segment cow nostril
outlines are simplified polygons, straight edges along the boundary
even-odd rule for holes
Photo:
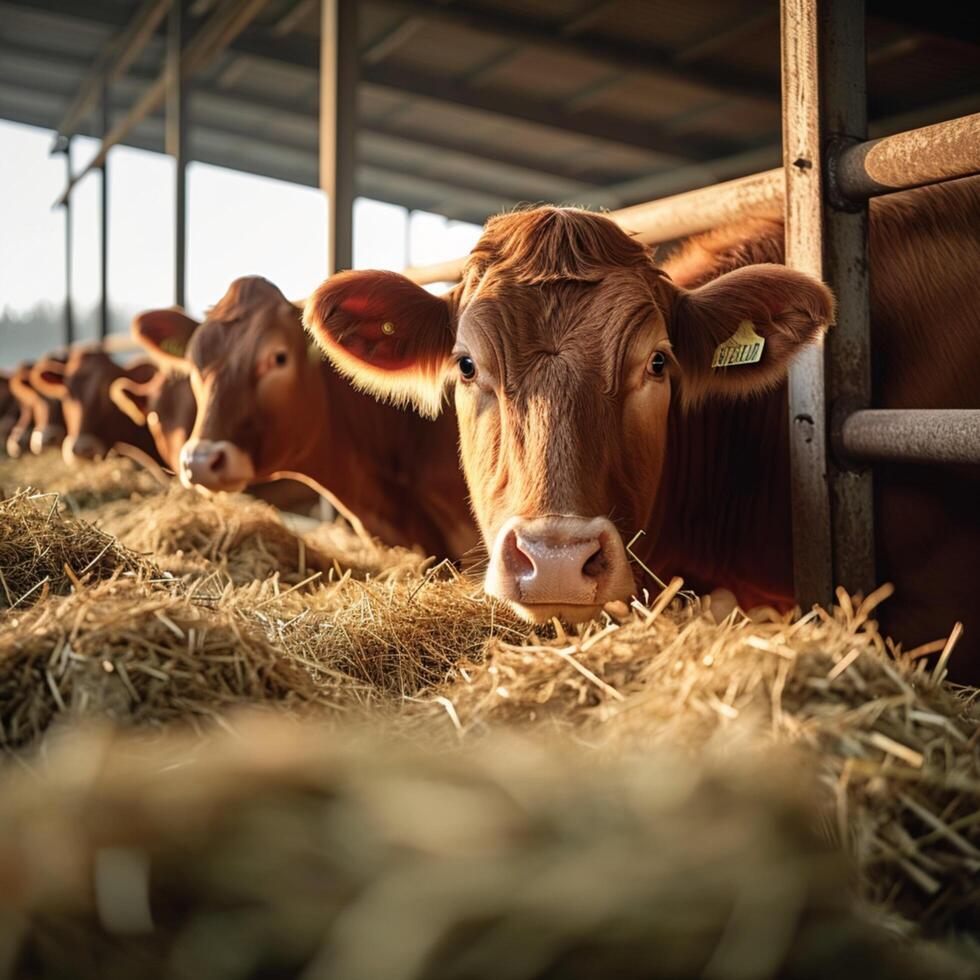
[[[600,544],[592,554],[587,558],[582,567],[582,574],[588,578],[599,578],[602,574],[608,570],[609,564],[605,554],[605,548]]]
[[[226,454],[224,450],[218,450],[213,453],[209,460],[209,469],[215,473],[220,473],[225,467],[227,460]]]
[[[524,547],[515,532],[511,531],[504,543],[504,557],[506,566],[510,572],[516,576],[521,577],[534,573],[535,566],[526,546]]]

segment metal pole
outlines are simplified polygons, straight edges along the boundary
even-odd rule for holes
[[[819,0],[821,140],[826,177],[824,227],[824,276],[837,296],[837,322],[828,335],[827,394],[830,422],[871,405],[871,344],[869,302],[868,202],[852,203],[841,199],[833,180],[842,151],[867,139],[866,21],[864,0]],[[831,454],[828,463],[832,534],[834,584],[867,595],[877,585],[875,571],[873,473],[869,467],[854,467]]]
[[[109,261],[108,247],[109,243],[108,224],[108,155],[100,166],[101,182],[100,231],[101,254],[100,259],[100,312],[99,335],[100,340],[104,340],[109,331],[108,267]],[[103,81],[101,96],[101,132],[104,139],[109,129],[108,85]]]
[[[65,347],[70,346],[74,341],[75,337],[72,292],[72,257],[73,253],[72,244],[72,218],[71,199],[69,194],[63,205],[65,222],[65,295],[64,318],[64,331]],[[66,136],[61,147],[65,157],[67,182],[71,183],[72,172],[71,155],[71,136]]]
[[[168,26],[167,49],[167,93],[165,111],[165,150],[174,158],[175,170],[175,206],[174,229],[175,238],[174,301],[177,306],[184,308],[186,295],[186,180],[187,158],[187,101],[181,61],[185,31],[184,24],[185,0],[172,0]]]
[[[786,265],[823,279],[822,204],[823,169],[820,140],[818,62],[818,13],[815,0],[781,0],[781,61],[786,230]],[[790,443],[794,580],[797,600],[804,609],[815,603],[829,604],[833,593],[829,488],[826,471],[826,406],[824,384],[824,346],[820,343],[800,353],[794,361],[789,377]]]
[[[962,177],[980,172],[980,112],[971,115],[849,146],[842,151],[833,173],[839,193],[848,200],[860,201],[870,197]]]
[[[855,412],[843,420],[835,440],[841,453],[850,458],[867,461],[883,461],[894,460],[917,463],[953,463],[980,464],[980,409],[929,409],[923,410],[864,410]]]
[[[869,591],[874,585],[872,488],[870,471],[841,469],[828,457],[828,418],[867,407],[870,397],[870,363],[867,280],[867,208],[848,209],[846,202],[834,201],[828,185],[828,167],[841,147],[866,137],[864,10],[861,0],[783,0],[781,8],[786,240],[786,264],[828,282],[838,296],[838,319],[825,344],[804,351],[792,364],[789,381],[791,487],[793,496],[794,575],[798,602],[804,607],[831,602],[835,583],[853,591]]]
[[[328,227],[327,275],[353,266],[353,212],[356,123],[356,91],[358,78],[356,0],[322,0],[320,86],[320,185],[328,199],[329,218]]]

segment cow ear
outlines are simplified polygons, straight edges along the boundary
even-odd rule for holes
[[[775,387],[785,379],[792,358],[803,348],[818,341],[835,316],[835,301],[829,288],[812,277],[778,265],[762,264],[743,267],[721,276],[693,290],[686,290],[664,280],[666,315],[672,348],[682,370],[681,391],[683,401],[689,404],[713,396],[735,398]]]
[[[30,373],[30,383],[39,393],[48,398],[61,399],[67,394],[67,387],[65,381],[65,364],[47,357],[35,363]]]
[[[155,387],[155,378],[146,382],[138,382],[125,374],[113,380],[109,387],[109,397],[114,405],[137,425],[142,426],[146,424],[149,401]]]
[[[131,332],[134,339],[145,348],[158,363],[164,364],[173,369],[186,371],[188,367],[185,356],[187,346],[199,323],[178,309],[159,309],[144,312],[134,318],[131,325]]]
[[[350,271],[341,273],[324,282],[307,301],[303,323],[337,369],[359,387],[380,398],[398,405],[410,404],[423,414],[435,418],[441,408],[446,373],[455,340],[453,293],[439,298],[398,273],[383,271]]]
[[[129,363],[124,369],[125,376],[138,384],[142,384],[153,380],[160,371],[160,367],[152,361],[148,360],[139,360],[134,362]]]

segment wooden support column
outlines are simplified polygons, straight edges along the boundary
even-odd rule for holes
[[[109,331],[109,296],[108,285],[109,241],[108,218],[109,214],[108,165],[108,154],[99,167],[101,192],[100,199],[100,298],[99,339],[104,340]],[[102,83],[100,108],[101,134],[104,139],[109,129],[109,108],[107,83]]]
[[[166,66],[167,88],[165,106],[165,151],[174,158],[175,170],[174,235],[174,303],[180,307],[186,306],[186,248],[187,244],[186,203],[187,138],[188,120],[186,90],[182,68],[182,53],[186,34],[185,15],[186,0],[172,0],[168,23]]]
[[[867,267],[867,206],[849,206],[834,190],[833,171],[840,149],[866,137],[864,6],[862,0],[781,0],[784,159],[787,265],[826,281],[838,297],[838,320],[824,344],[808,349],[794,361],[789,380],[791,481],[793,496],[794,571],[797,599],[802,607],[832,602],[834,585],[866,592],[874,586],[872,488],[870,471],[839,468],[830,455],[830,429],[835,420],[870,404],[870,366]]]
[[[328,200],[328,228],[327,275],[353,266],[353,220],[357,82],[358,78],[356,0],[322,0],[320,63],[320,185]]]
[[[73,232],[71,199],[69,195],[63,203],[65,227],[65,294],[64,317],[64,341],[66,348],[74,342],[75,334],[72,293],[73,289],[72,276],[72,265],[73,251],[72,238]],[[65,158],[67,183],[70,184],[72,179],[71,148],[71,136],[67,136],[61,143],[60,149]]]

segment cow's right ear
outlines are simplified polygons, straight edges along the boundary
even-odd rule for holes
[[[65,382],[65,364],[51,358],[45,357],[35,363],[30,372],[30,383],[39,393],[46,397],[61,400],[67,393],[67,386]]]
[[[455,341],[455,321],[452,294],[438,298],[398,273],[383,271],[351,271],[339,273],[323,283],[307,301],[303,323],[338,370],[358,386],[379,398],[400,405],[410,404],[423,414],[435,418],[441,408],[445,379]]]
[[[189,366],[185,358],[186,350],[191,337],[200,323],[177,309],[168,308],[147,311],[136,316],[131,323],[131,332],[134,340],[146,349],[157,362],[176,370],[187,371]]]
[[[159,372],[153,378],[147,381],[140,382],[126,375],[122,375],[111,382],[109,388],[109,397],[114,405],[137,425],[144,426],[146,422],[150,399],[159,387],[163,375]]]

